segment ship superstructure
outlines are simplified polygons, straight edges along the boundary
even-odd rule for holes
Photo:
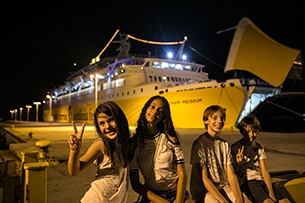
[[[115,57],[101,58],[102,53],[107,47],[87,66],[77,71],[66,80],[65,84],[49,92],[50,98],[44,108],[44,121],[71,122],[71,121],[93,123],[93,114],[95,109],[99,103],[109,100],[113,100],[121,106],[125,113],[131,126],[135,126],[141,110],[144,104],[151,96],[159,94],[167,98],[171,106],[171,111],[175,127],[180,128],[203,128],[202,115],[203,111],[207,106],[215,104],[222,105],[226,110],[228,116],[223,130],[236,130],[236,124],[240,118],[248,114],[261,102],[269,97],[280,93],[280,87],[275,87],[257,78],[234,78],[221,82],[209,78],[208,73],[204,71],[204,65],[188,61],[182,61],[182,51],[187,39],[177,42],[169,42],[166,44],[173,44],[181,46],[175,59],[169,59],[157,57],[148,54],[147,56],[133,55],[129,55],[130,45],[127,41],[131,39],[151,44],[153,43],[162,45],[166,42],[154,42],[140,39],[130,35],[121,35],[119,54]],[[107,46],[112,42],[119,31],[117,30],[109,42]]]

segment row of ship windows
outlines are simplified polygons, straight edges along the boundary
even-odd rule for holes
[[[176,77],[172,77],[166,76],[168,77],[162,76],[149,76],[150,82],[180,82],[184,83],[182,82],[187,82],[191,80],[192,79],[186,78]]]
[[[183,83],[188,82],[192,79],[188,78],[175,77],[163,76],[151,76],[150,74],[149,78],[150,82],[178,82]],[[125,85],[125,78],[119,78],[110,82],[103,83],[103,90],[107,90],[108,89],[120,87]],[[129,95],[129,94],[130,93],[126,94]]]
[[[113,98],[122,96],[129,96],[131,94],[129,90],[128,92],[127,90],[126,95],[125,94],[125,92],[120,92],[119,94],[119,92],[111,94],[109,94],[101,96],[98,97],[99,100]],[[132,94],[136,94],[136,90],[134,90],[133,89]],[[141,88],[140,90],[141,94],[143,92],[143,88]],[[156,85],[155,89],[159,88],[157,86]]]

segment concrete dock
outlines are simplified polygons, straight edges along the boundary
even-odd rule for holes
[[[13,137],[9,144],[9,151],[16,156],[17,159],[21,160],[21,152],[24,152],[38,149],[34,144],[40,140],[49,140],[53,143],[49,148],[49,155],[59,161],[59,164],[47,167],[47,198],[49,203],[60,203],[62,202],[77,203],[89,187],[91,182],[94,178],[95,174],[95,168],[93,165],[78,175],[76,176],[69,176],[67,172],[67,159],[69,151],[67,140],[70,133],[74,133],[71,124],[35,122],[7,122],[2,124],[2,128],[9,132]],[[279,133],[261,132],[257,139],[265,146],[267,155],[267,165],[270,172],[275,173],[283,171],[296,171],[304,174],[305,170],[305,132],[299,133]],[[200,134],[204,132],[204,129],[177,129],[181,138],[182,148],[184,152],[186,161],[186,170],[190,176],[190,152],[192,143]],[[93,125],[86,125],[85,132],[83,138],[82,153],[84,153],[93,140],[97,138]],[[231,143],[241,138],[241,135],[237,132],[222,132],[221,136]],[[137,195],[130,187],[129,194],[129,202],[132,203],[137,199]]]

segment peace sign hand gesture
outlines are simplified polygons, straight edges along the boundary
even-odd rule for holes
[[[74,130],[74,133],[69,136],[68,141],[70,149],[71,150],[77,150],[79,151],[81,147],[82,142],[82,138],[84,131],[86,123],[83,123],[80,131],[78,131],[76,125],[74,121],[72,121],[72,126]]]
[[[236,155],[236,159],[237,163],[241,163],[243,160],[243,156],[244,146],[241,147],[243,148],[238,149],[238,151]]]

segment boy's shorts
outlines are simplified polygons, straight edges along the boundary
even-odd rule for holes
[[[249,188],[251,193],[251,195],[255,202],[260,203],[260,202],[264,202],[265,199],[270,198],[269,195],[269,193],[264,181],[254,180],[250,181],[248,181]],[[283,199],[284,197],[274,186],[273,184],[272,186],[274,191],[275,197],[279,200]]]

